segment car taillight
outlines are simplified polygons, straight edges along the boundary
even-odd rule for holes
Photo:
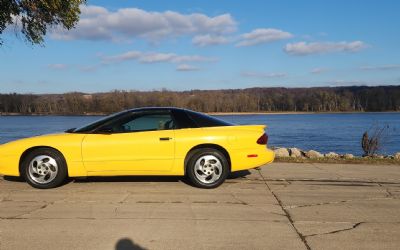
[[[257,141],[257,144],[264,145],[266,145],[268,142],[268,136],[265,132]]]

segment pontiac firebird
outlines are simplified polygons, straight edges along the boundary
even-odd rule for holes
[[[63,133],[46,135],[23,139],[0,145],[0,174],[8,176],[22,176],[32,187],[44,189],[56,187],[62,185],[67,177],[102,176],[140,175],[162,175],[187,176],[195,186],[202,188],[214,188],[222,184],[230,172],[255,168],[274,161],[274,152],[267,148],[268,137],[265,131],[265,125],[234,125],[204,114],[180,108],[140,108],[123,111],[109,116],[85,126],[68,130]]]

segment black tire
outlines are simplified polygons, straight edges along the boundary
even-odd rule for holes
[[[67,177],[67,165],[65,159],[61,153],[56,150],[49,148],[38,148],[33,150],[26,155],[22,161],[21,166],[21,175],[25,180],[28,184],[35,188],[44,189],[48,189],[57,187],[64,183]],[[43,168],[47,168],[48,172],[55,169],[57,171],[52,171],[52,175],[41,175],[45,178],[48,176],[54,176],[47,179],[48,183],[44,180],[45,183],[41,183],[35,180],[35,177],[40,177],[39,173],[30,173],[30,165],[33,161],[32,167],[33,166],[38,164],[36,158],[44,156],[41,163],[45,164],[47,163],[50,165],[42,166],[44,174],[46,170]],[[55,164],[51,164],[49,159],[53,160],[57,163]],[[52,166],[56,164],[56,168]]]
[[[225,156],[219,151],[215,149],[209,148],[204,148],[202,149],[198,149],[191,152],[189,156],[189,160],[187,161],[186,170],[186,174],[189,179],[194,186],[207,189],[215,188],[221,185],[225,180],[229,174],[230,170],[228,161]],[[205,183],[208,181],[200,178],[200,177],[203,172],[196,169],[196,164],[199,160],[200,163],[206,157],[212,157],[211,161],[216,159],[220,162],[221,169],[217,168],[213,166],[210,166],[210,169],[215,168],[211,172],[214,174],[219,175],[218,179],[209,183]]]

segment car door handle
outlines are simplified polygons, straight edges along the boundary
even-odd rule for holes
[[[173,139],[169,137],[161,137],[160,139],[159,137],[160,141],[167,141]]]

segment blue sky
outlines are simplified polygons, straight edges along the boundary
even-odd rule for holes
[[[364,85],[398,85],[400,81],[400,14],[400,1],[379,0],[285,1],[224,0],[216,1],[154,1],[150,0],[120,1],[90,1],[82,9],[81,21],[74,30],[67,32],[54,28],[46,37],[45,46],[31,46],[9,31],[1,35],[5,43],[0,49],[0,93],[60,93],[73,91],[98,92],[113,90],[149,90],[166,88],[172,90],[207,89],[261,87],[298,87]]]

